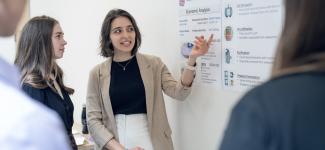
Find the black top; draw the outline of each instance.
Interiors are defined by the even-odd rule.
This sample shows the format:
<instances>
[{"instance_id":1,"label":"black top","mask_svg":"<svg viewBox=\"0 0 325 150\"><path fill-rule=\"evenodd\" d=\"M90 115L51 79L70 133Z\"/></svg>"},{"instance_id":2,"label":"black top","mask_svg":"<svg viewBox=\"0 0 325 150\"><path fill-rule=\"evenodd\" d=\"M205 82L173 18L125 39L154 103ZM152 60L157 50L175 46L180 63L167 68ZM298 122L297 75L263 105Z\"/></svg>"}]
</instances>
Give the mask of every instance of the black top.
<instances>
[{"instance_id":1,"label":"black top","mask_svg":"<svg viewBox=\"0 0 325 150\"><path fill-rule=\"evenodd\" d=\"M118 62L112 61L111 68L111 77L109 94L110 96L112 107L114 115L117 114L127 114L125 115L131 114L146 113L146 102L144 85L141 76L137 61L135 56L129 61ZM126 66L124 71L122 66Z\"/></svg>"},{"instance_id":2,"label":"black top","mask_svg":"<svg viewBox=\"0 0 325 150\"><path fill-rule=\"evenodd\" d=\"M244 149L251 150L325 150L325 73L319 72L310 72L308 73L299 73L283 76L272 80L254 89L246 94L233 109L229 123L220 150L240 150Z\"/></svg>"},{"instance_id":3,"label":"black top","mask_svg":"<svg viewBox=\"0 0 325 150\"><path fill-rule=\"evenodd\" d=\"M72 102L67 92L64 88L60 88L63 95L64 99L63 99L55 92L49 87L42 89L35 88L28 84L23 84L22 88L30 97L42 103L53 110L58 113L64 124L68 134L71 134L73 123L73 115L74 107Z\"/></svg>"}]
</instances>

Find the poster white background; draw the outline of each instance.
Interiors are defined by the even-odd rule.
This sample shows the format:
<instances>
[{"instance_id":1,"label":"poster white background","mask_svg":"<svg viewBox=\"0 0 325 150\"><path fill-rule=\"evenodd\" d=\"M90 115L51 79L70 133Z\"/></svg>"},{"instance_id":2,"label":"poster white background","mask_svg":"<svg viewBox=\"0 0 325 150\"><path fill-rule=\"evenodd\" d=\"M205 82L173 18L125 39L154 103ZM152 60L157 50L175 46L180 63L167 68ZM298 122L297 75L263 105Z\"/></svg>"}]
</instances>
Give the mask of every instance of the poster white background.
<instances>
[{"instance_id":1,"label":"poster white background","mask_svg":"<svg viewBox=\"0 0 325 150\"><path fill-rule=\"evenodd\" d=\"M198 0L179 0L179 33L181 45L181 54L184 55L191 50L190 43L195 35L205 35L214 34L215 41L208 54L201 58L198 62L197 78L198 84L205 84L212 85L217 88L221 87L227 90L243 91L256 86L267 80L269 77L277 42L282 26L282 11L281 0L274 0L272 1L266 0L204 0L199 2Z\"/></svg>"},{"instance_id":2,"label":"poster white background","mask_svg":"<svg viewBox=\"0 0 325 150\"><path fill-rule=\"evenodd\" d=\"M212 33L214 36L214 40L213 44L206 55L200 58L197 62L197 75L196 80L198 84L212 85L220 89L221 85L221 36L220 38L221 32L221 1L213 0L189 1L179 0L179 21L178 19L179 26L179 34L181 42L180 54L183 56L184 61L186 61L186 57L190 53L191 47L195 38L193 37L204 35L207 39Z\"/></svg>"},{"instance_id":3,"label":"poster white background","mask_svg":"<svg viewBox=\"0 0 325 150\"><path fill-rule=\"evenodd\" d=\"M282 26L282 0L241 0L239 1L223 0L222 23L222 65L222 72L223 88L239 91L246 90L260 84L269 78L274 56L274 54Z\"/></svg>"}]
</instances>

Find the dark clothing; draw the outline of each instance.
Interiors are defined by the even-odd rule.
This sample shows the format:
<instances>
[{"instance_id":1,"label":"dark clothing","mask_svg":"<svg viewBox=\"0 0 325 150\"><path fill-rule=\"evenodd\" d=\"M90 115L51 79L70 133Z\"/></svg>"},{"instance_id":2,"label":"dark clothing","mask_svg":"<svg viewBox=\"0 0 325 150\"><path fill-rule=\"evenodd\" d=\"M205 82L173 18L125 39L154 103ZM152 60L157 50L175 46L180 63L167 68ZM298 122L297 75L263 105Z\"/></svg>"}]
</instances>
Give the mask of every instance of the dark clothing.
<instances>
[{"instance_id":1,"label":"dark clothing","mask_svg":"<svg viewBox=\"0 0 325 150\"><path fill-rule=\"evenodd\" d=\"M276 78L252 90L245 95L234 108L220 148L222 150L309 150L325 150L325 72L310 72L308 73L297 73Z\"/></svg>"},{"instance_id":2,"label":"dark clothing","mask_svg":"<svg viewBox=\"0 0 325 150\"><path fill-rule=\"evenodd\" d=\"M126 115L130 114L147 113L146 108L146 102L144 85L141 76L137 61L135 56L130 60L119 62L112 61L111 70L111 78L109 94L110 95L112 107L114 115L117 114L126 114ZM122 66L126 66L124 71Z\"/></svg>"},{"instance_id":3,"label":"dark clothing","mask_svg":"<svg viewBox=\"0 0 325 150\"><path fill-rule=\"evenodd\" d=\"M61 98L59 94L55 92L49 87L47 87L43 89L35 88L28 84L23 84L22 89L32 98L42 103L48 107L56 112L60 117L65 126L67 133L67 134L71 141L73 149L75 149L75 142L72 136L73 116L74 107L72 102L67 92L64 88L60 88L63 95L64 99Z\"/></svg>"}]
</instances>

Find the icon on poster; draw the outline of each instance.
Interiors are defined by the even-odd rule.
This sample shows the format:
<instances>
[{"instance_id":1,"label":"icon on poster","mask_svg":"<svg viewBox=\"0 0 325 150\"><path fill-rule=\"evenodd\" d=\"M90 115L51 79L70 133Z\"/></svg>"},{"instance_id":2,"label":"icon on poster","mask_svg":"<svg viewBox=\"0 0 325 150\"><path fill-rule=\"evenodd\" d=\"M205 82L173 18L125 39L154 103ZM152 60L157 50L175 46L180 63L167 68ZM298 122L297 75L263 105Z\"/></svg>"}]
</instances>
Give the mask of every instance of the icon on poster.
<instances>
[{"instance_id":1,"label":"icon on poster","mask_svg":"<svg viewBox=\"0 0 325 150\"><path fill-rule=\"evenodd\" d=\"M230 78L234 78L234 73L233 72L229 72L229 76Z\"/></svg>"},{"instance_id":2,"label":"icon on poster","mask_svg":"<svg viewBox=\"0 0 325 150\"><path fill-rule=\"evenodd\" d=\"M233 31L231 26L227 26L225 30L225 37L226 41L231 41L233 37Z\"/></svg>"},{"instance_id":3,"label":"icon on poster","mask_svg":"<svg viewBox=\"0 0 325 150\"><path fill-rule=\"evenodd\" d=\"M228 5L229 6L225 8L225 12L223 13L225 13L225 17L228 18L232 17L233 12L232 7Z\"/></svg>"},{"instance_id":4,"label":"icon on poster","mask_svg":"<svg viewBox=\"0 0 325 150\"><path fill-rule=\"evenodd\" d=\"M228 71L224 71L224 77L227 78L228 78Z\"/></svg>"},{"instance_id":5,"label":"icon on poster","mask_svg":"<svg viewBox=\"0 0 325 150\"><path fill-rule=\"evenodd\" d=\"M229 49L226 48L225 51L225 62L228 64L230 64L232 57Z\"/></svg>"},{"instance_id":6,"label":"icon on poster","mask_svg":"<svg viewBox=\"0 0 325 150\"><path fill-rule=\"evenodd\" d=\"M234 86L234 80L232 78L230 81L230 86Z\"/></svg>"},{"instance_id":7,"label":"icon on poster","mask_svg":"<svg viewBox=\"0 0 325 150\"><path fill-rule=\"evenodd\" d=\"M225 86L228 86L228 71L224 71L224 82Z\"/></svg>"},{"instance_id":8,"label":"icon on poster","mask_svg":"<svg viewBox=\"0 0 325 150\"><path fill-rule=\"evenodd\" d=\"M228 86L228 79L225 78L225 86Z\"/></svg>"},{"instance_id":9,"label":"icon on poster","mask_svg":"<svg viewBox=\"0 0 325 150\"><path fill-rule=\"evenodd\" d=\"M184 6L185 4L185 0L179 0L179 6Z\"/></svg>"},{"instance_id":10,"label":"icon on poster","mask_svg":"<svg viewBox=\"0 0 325 150\"><path fill-rule=\"evenodd\" d=\"M224 71L224 85L227 86L234 86L235 84L234 76L234 72L230 71L226 71L228 70Z\"/></svg>"},{"instance_id":11,"label":"icon on poster","mask_svg":"<svg viewBox=\"0 0 325 150\"><path fill-rule=\"evenodd\" d=\"M185 42L187 43L183 43L181 47L181 53L184 58L188 58L192 50L192 47L195 45L189 42Z\"/></svg>"}]
</instances>

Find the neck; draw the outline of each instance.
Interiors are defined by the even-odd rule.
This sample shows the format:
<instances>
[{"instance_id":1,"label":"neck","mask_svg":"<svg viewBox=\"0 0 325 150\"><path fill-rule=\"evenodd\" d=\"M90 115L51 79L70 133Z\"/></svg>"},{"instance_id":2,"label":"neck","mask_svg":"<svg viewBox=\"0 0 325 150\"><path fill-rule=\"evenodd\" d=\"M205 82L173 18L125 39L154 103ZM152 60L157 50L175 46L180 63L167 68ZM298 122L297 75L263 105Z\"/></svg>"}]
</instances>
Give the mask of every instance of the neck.
<instances>
[{"instance_id":1,"label":"neck","mask_svg":"<svg viewBox=\"0 0 325 150\"><path fill-rule=\"evenodd\" d=\"M129 60L131 57L132 59L132 56L130 52L124 53L126 52L117 52L115 51L114 53L113 60L119 62Z\"/></svg>"}]
</instances>

